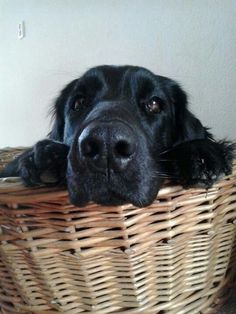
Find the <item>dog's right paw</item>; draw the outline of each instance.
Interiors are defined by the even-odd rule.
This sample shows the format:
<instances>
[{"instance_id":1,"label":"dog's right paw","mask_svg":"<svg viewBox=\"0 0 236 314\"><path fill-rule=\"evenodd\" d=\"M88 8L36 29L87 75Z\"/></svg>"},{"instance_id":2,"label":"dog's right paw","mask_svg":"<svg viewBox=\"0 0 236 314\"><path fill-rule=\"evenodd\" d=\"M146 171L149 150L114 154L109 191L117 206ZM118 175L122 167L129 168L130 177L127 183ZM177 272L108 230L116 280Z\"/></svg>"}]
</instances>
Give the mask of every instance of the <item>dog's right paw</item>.
<instances>
[{"instance_id":1,"label":"dog's right paw","mask_svg":"<svg viewBox=\"0 0 236 314\"><path fill-rule=\"evenodd\" d=\"M32 149L24 154L19 158L18 167L18 171L19 175L27 186L36 186L44 184L50 185L61 184L65 184L65 178L67 163L67 157L69 149L67 145L49 140L44 140L37 143Z\"/></svg>"},{"instance_id":2,"label":"dog's right paw","mask_svg":"<svg viewBox=\"0 0 236 314\"><path fill-rule=\"evenodd\" d=\"M39 171L38 171L34 162L34 156L33 151L30 151L25 154L19 159L18 167L18 171L19 175L23 181L25 185L30 186L36 186L42 184L42 183L40 180L40 178Z\"/></svg>"}]
</instances>

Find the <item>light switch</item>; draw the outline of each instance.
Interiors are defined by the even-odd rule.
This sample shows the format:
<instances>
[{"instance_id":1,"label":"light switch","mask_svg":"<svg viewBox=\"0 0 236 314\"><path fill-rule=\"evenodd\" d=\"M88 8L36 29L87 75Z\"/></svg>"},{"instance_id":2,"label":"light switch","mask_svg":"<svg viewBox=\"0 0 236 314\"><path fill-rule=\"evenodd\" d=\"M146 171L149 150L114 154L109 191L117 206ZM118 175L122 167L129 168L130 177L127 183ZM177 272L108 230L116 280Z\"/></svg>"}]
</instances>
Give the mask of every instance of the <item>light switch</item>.
<instances>
[{"instance_id":1,"label":"light switch","mask_svg":"<svg viewBox=\"0 0 236 314\"><path fill-rule=\"evenodd\" d=\"M24 21L23 21L19 23L18 26L18 39L23 39L25 36L25 28Z\"/></svg>"}]
</instances>

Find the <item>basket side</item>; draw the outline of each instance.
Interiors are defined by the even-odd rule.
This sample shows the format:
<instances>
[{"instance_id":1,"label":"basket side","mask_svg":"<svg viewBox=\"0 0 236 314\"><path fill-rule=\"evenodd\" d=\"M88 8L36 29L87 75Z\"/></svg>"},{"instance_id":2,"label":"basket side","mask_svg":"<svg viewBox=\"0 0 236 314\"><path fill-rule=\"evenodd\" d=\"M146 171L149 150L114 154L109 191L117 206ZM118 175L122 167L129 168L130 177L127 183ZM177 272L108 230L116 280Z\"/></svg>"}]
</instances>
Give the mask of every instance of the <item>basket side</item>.
<instances>
[{"instance_id":1,"label":"basket side","mask_svg":"<svg viewBox=\"0 0 236 314\"><path fill-rule=\"evenodd\" d=\"M186 190L176 187L162 189L154 203L147 208L136 208L131 205L112 207L103 207L92 203L83 208L76 208L69 203L66 191L55 192L50 189L11 189L0 191L0 276L1 280L0 291L0 303L7 314L54 313L77 314L77 313L122 314L140 313L147 314L178 314L209 313L222 288L229 284L234 273L235 256L236 212L236 168L232 175L223 179L216 185L207 191L203 189L192 189Z\"/></svg>"}]
</instances>

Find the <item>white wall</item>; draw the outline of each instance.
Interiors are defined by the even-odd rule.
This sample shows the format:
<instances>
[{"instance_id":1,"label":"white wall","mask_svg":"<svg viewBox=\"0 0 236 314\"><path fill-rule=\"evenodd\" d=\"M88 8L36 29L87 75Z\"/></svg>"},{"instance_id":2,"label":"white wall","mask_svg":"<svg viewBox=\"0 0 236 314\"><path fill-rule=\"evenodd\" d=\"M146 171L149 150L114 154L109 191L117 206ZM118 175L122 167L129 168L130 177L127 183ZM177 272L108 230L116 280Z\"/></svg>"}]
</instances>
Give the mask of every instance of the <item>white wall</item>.
<instances>
[{"instance_id":1,"label":"white wall","mask_svg":"<svg viewBox=\"0 0 236 314\"><path fill-rule=\"evenodd\" d=\"M159 74L171 77L180 81L190 95L190 104L192 109L206 125L211 126L217 137L236 138L236 83L236 0L83 0L0 0L0 147L9 146L30 145L42 138L48 133L50 120L47 116L48 109L61 87L90 67L99 64L131 64L144 66ZM17 39L17 23L25 20L26 36L23 40Z\"/></svg>"}]
</instances>

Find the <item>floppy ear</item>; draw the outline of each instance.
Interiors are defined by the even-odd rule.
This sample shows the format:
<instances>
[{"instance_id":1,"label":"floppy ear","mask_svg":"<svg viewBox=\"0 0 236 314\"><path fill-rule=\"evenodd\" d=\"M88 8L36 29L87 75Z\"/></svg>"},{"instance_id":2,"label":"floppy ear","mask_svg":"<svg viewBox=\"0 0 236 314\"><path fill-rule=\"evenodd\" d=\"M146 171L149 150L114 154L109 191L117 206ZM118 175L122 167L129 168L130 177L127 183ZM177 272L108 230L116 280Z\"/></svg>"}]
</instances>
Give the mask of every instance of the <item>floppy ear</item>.
<instances>
[{"instance_id":1,"label":"floppy ear","mask_svg":"<svg viewBox=\"0 0 236 314\"><path fill-rule=\"evenodd\" d=\"M169 161L167 172L176 179L177 182L185 186L191 186L196 184L200 184L207 187L211 186L222 174L229 174L232 169L232 162L235 155L235 144L225 141L216 141L213 137L195 116L187 109L187 95L177 83L171 80L166 79L165 89L167 90L168 96L171 103L172 145L161 155Z\"/></svg>"},{"instance_id":2,"label":"floppy ear","mask_svg":"<svg viewBox=\"0 0 236 314\"><path fill-rule=\"evenodd\" d=\"M181 87L175 81L169 80L167 86L172 107L172 145L176 145L183 142L188 141L207 138L212 136L207 132L207 128L203 127L202 123L188 110L188 102L187 95Z\"/></svg>"},{"instance_id":3,"label":"floppy ear","mask_svg":"<svg viewBox=\"0 0 236 314\"><path fill-rule=\"evenodd\" d=\"M64 127L65 123L64 114L64 109L69 96L72 91L76 85L77 79L76 79L71 82L63 89L58 97L55 102L52 109L53 124L52 129L48 135L49 138L53 140L62 142L63 141L64 133Z\"/></svg>"}]
</instances>

